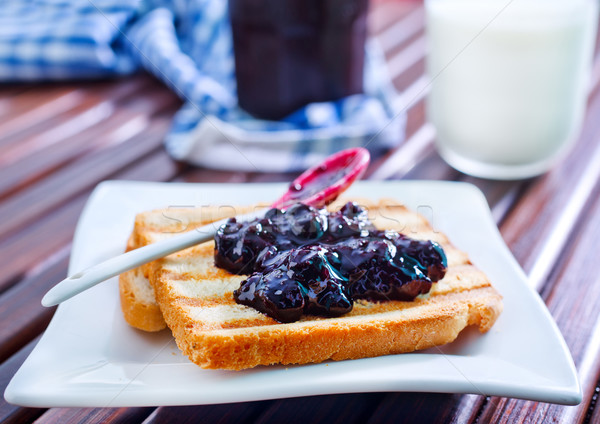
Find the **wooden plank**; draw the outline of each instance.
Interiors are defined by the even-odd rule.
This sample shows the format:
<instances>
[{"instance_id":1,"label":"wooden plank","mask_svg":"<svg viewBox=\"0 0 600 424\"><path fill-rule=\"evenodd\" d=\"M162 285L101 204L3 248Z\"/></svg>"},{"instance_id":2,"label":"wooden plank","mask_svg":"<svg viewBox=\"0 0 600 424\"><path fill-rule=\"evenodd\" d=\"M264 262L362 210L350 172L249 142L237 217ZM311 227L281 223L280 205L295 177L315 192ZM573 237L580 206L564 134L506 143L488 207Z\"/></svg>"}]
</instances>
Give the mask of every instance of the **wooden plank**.
<instances>
[{"instance_id":1,"label":"wooden plank","mask_svg":"<svg viewBox=\"0 0 600 424\"><path fill-rule=\"evenodd\" d=\"M596 423L600 422L600 409L598 406L598 401L600 397L600 381L598 381L591 400L589 409L579 422L592 423Z\"/></svg>"},{"instance_id":2,"label":"wooden plank","mask_svg":"<svg viewBox=\"0 0 600 424\"><path fill-rule=\"evenodd\" d=\"M54 313L55 308L44 308L39 301L51 286L66 277L70 250L70 246L65 246L37 267L18 284L0 296L0 322L4 323L0 329L0 362L4 361L44 331Z\"/></svg>"},{"instance_id":3,"label":"wooden plank","mask_svg":"<svg viewBox=\"0 0 600 424\"><path fill-rule=\"evenodd\" d=\"M409 172L400 176L404 179L413 180L448 180L450 181L457 180L462 174L445 163L434 148L429 149L420 159L418 166L413 167Z\"/></svg>"},{"instance_id":4,"label":"wooden plank","mask_svg":"<svg viewBox=\"0 0 600 424\"><path fill-rule=\"evenodd\" d=\"M291 182L295 177L299 175L298 173L271 173L267 174L257 173L251 173L248 177L249 181L254 183L269 182Z\"/></svg>"},{"instance_id":5,"label":"wooden plank","mask_svg":"<svg viewBox=\"0 0 600 424\"><path fill-rule=\"evenodd\" d=\"M596 420L589 421L593 413L598 414L596 406L597 406L600 378L600 320L597 319L588 341L581 359L577 365L580 383L583 393L583 399L581 404L577 407L565 408L561 413L563 422L600 422Z\"/></svg>"},{"instance_id":6,"label":"wooden plank","mask_svg":"<svg viewBox=\"0 0 600 424\"><path fill-rule=\"evenodd\" d=\"M392 54L398 51L403 46L418 35L423 33L424 27L424 9L421 4L409 3L401 3L395 2L382 5L373 11L369 17L370 31L377 39L383 50Z\"/></svg>"},{"instance_id":7,"label":"wooden plank","mask_svg":"<svg viewBox=\"0 0 600 424\"><path fill-rule=\"evenodd\" d=\"M177 182L195 182L202 183L200 182L221 183L243 183L248 182L249 177L249 173L240 172L215 170L211 170L204 168L190 167L190 168L173 180Z\"/></svg>"},{"instance_id":8,"label":"wooden plank","mask_svg":"<svg viewBox=\"0 0 600 424\"><path fill-rule=\"evenodd\" d=\"M28 113L11 115L6 125L10 125L9 131L5 134L0 135L0 142L4 147L4 153L0 161L2 165L15 162L33 152L57 143L66 137L94 124L113 111L117 102L130 95L143 91L145 86L152 84L152 80L145 78L134 78L121 84L91 83L84 85L76 86L63 94L60 98L65 104L58 107L52 102L48 105L44 105L44 116L28 116L37 111L34 100L30 100L30 107L32 111Z\"/></svg>"},{"instance_id":9,"label":"wooden plank","mask_svg":"<svg viewBox=\"0 0 600 424\"><path fill-rule=\"evenodd\" d=\"M428 84L427 79L422 77L424 68L425 46L423 32L424 9L420 3L409 3L412 8L409 14L378 34L378 39L388 57L388 71L391 78L400 95L398 101L400 109L407 113L407 124L405 134L406 139L409 140L424 127L424 97L427 92ZM375 158L371 171L367 173L367 177L376 169L386 164L386 160L399 150L395 149L382 158ZM413 147L407 149L414 155L421 152L421 150L415 150L414 145L419 145L419 149L430 148L433 139L429 140L424 145L422 137L418 137L419 143L413 143ZM389 171L382 171L373 179L385 179L390 177ZM402 160L403 169L412 158ZM406 172L406 168L395 173ZM403 134L398 134L399 140ZM400 119L399 116L392 119ZM407 143L403 142L402 147Z\"/></svg>"},{"instance_id":10,"label":"wooden plank","mask_svg":"<svg viewBox=\"0 0 600 424\"><path fill-rule=\"evenodd\" d=\"M542 285L552 263L556 260L571 229L577 221L589 196L592 185L600 176L600 121L593 118L600 113L600 93L593 98L588 110L584 128L579 140L568 157L548 173L532 182L523 194L524 200L518 203L507 217L501 228L502 234L510 248L526 271L532 271L536 266L541 268L535 271L534 285ZM545 246L550 246L553 251L544 251ZM583 190L576 190L581 186Z\"/></svg>"},{"instance_id":11,"label":"wooden plank","mask_svg":"<svg viewBox=\"0 0 600 424\"><path fill-rule=\"evenodd\" d=\"M56 240L56 235L67 235L58 238L64 242L44 246L41 252L36 252L38 238L31 235L43 232L38 228L32 228L29 235L22 238L27 241L22 250L29 252L25 256L32 263L36 263L51 255L54 250L63 248L55 258L40 266L11 290L4 292L0 298L0 319L11 324L2 328L0 334L0 344L4 350L12 351L20 344L25 343L28 337L42 331L54 310L42 308L39 303L43 294L66 274L66 258L68 254L68 247L77 218L89 194L87 191L61 209L43 223L55 234L49 234L47 239ZM111 409L95 408L91 409L53 409L42 416L38 422L110 422L119 423L140 422L152 412L152 408L125 408ZM160 181L172 179L180 168L160 148L156 153L115 175L119 179L135 179ZM16 407L1 400L0 405L0 422L31 422L41 414L43 410ZM0 368L0 376L5 379L4 387L36 343L36 339L22 352L11 356ZM28 261L8 269L24 272L27 268ZM4 320L5 316L11 316L11 321ZM15 252L11 249L11 253L22 256Z\"/></svg>"},{"instance_id":12,"label":"wooden plank","mask_svg":"<svg viewBox=\"0 0 600 424\"><path fill-rule=\"evenodd\" d=\"M580 367L585 357L598 358L600 344L600 287L597 270L597 256L589 253L597 251L600 234L600 184L597 184L594 194L585 208L587 212L583 221L579 225L556 264L547 289L542 293L548 307L559 327L572 354L576 366ZM561 421L561 416L568 413L571 419L584 418L596 388L599 374L598 361L594 359L592 368L588 366L581 370L580 381L585 397L584 401L578 408L539 403L539 404L512 399L496 399L498 407L487 407L482 415L484 422L506 420L514 421L531 420L536 423L551 419Z\"/></svg>"},{"instance_id":13,"label":"wooden plank","mask_svg":"<svg viewBox=\"0 0 600 424\"><path fill-rule=\"evenodd\" d=\"M137 133L142 133L147 130L153 117L167 112L171 114L180 103L178 99L164 88L147 90L143 95L138 95L113 110L113 112L92 126L63 139L49 148L44 148L32 152L23 159L0 168L0 199L9 195L45 176L56 171L70 161L82 159L86 154L91 155L112 145L120 144L129 140ZM136 139L137 144L142 142Z\"/></svg>"},{"instance_id":14,"label":"wooden plank","mask_svg":"<svg viewBox=\"0 0 600 424\"><path fill-rule=\"evenodd\" d=\"M492 211L492 214L496 223L501 223L504 218L521 197L521 193L528 187L528 181L496 181L478 178L460 174L458 177L458 181L469 183L474 185L482 191Z\"/></svg>"},{"instance_id":15,"label":"wooden plank","mask_svg":"<svg viewBox=\"0 0 600 424\"><path fill-rule=\"evenodd\" d=\"M437 423L449 422L452 417L457 412L456 407L461 396L456 394L437 394L415 393L388 393L381 403L366 422L370 424L388 423L392 424L402 422Z\"/></svg>"},{"instance_id":16,"label":"wooden plank","mask_svg":"<svg viewBox=\"0 0 600 424\"><path fill-rule=\"evenodd\" d=\"M19 424L32 422L44 412L44 409L32 408L27 408L14 405L7 403L3 396L0 399L0 421L4 424ZM0 390L3 394L9 382L9 381L32 351L39 339L39 337L23 347L23 348L0 365Z\"/></svg>"},{"instance_id":17,"label":"wooden plank","mask_svg":"<svg viewBox=\"0 0 600 424\"><path fill-rule=\"evenodd\" d=\"M111 144L98 151L91 153L81 160L73 162L57 170L42 180L20 191L0 204L0 214L3 218L0 222L0 234L13 234L21 228L46 214L86 188L93 187L96 183L125 168L157 148L161 148L163 137L170 125L170 120L165 117L155 117L142 131L131 137L126 142L121 141L117 144Z\"/></svg>"},{"instance_id":18,"label":"wooden plank","mask_svg":"<svg viewBox=\"0 0 600 424\"><path fill-rule=\"evenodd\" d=\"M311 423L334 424L361 424L365 422L380 402L382 395L377 393L370 393L366 394L348 394L324 396L316 396L277 400L258 417L255 424L272 423L296 423L300 424Z\"/></svg>"},{"instance_id":19,"label":"wooden plank","mask_svg":"<svg viewBox=\"0 0 600 424\"><path fill-rule=\"evenodd\" d=\"M118 423L128 424L141 422L152 412L152 408L144 407L146 408L54 408L47 411L38 418L35 422L37 424L53 423L74 424L79 423L84 424L88 423L111 424L120 424Z\"/></svg>"},{"instance_id":20,"label":"wooden plank","mask_svg":"<svg viewBox=\"0 0 600 424\"><path fill-rule=\"evenodd\" d=\"M0 268L2 272L0 276L0 293L17 283L27 272L52 254L71 242L75 226L89 193L84 193L71 200L65 205L59 209L46 215L42 220L31 222L28 226L12 236L0 238Z\"/></svg>"},{"instance_id":21,"label":"wooden plank","mask_svg":"<svg viewBox=\"0 0 600 424\"><path fill-rule=\"evenodd\" d=\"M0 122L4 121L3 117L14 110L14 98L19 95L28 90L31 89L32 84L6 83L0 83Z\"/></svg>"},{"instance_id":22,"label":"wooden plank","mask_svg":"<svg viewBox=\"0 0 600 424\"><path fill-rule=\"evenodd\" d=\"M172 181L176 176L181 174L186 169L186 165L178 163L168 156L164 149L160 148L149 156L141 159L133 163L130 168L127 168L113 175L108 179L121 179L128 180L151 181L159 182Z\"/></svg>"},{"instance_id":23,"label":"wooden plank","mask_svg":"<svg viewBox=\"0 0 600 424\"><path fill-rule=\"evenodd\" d=\"M424 75L425 65L426 40L424 35L420 35L413 40L410 44L389 59L387 66L390 74L396 86L402 89L408 86L410 81L414 81L421 76Z\"/></svg>"},{"instance_id":24,"label":"wooden plank","mask_svg":"<svg viewBox=\"0 0 600 424\"><path fill-rule=\"evenodd\" d=\"M75 225L92 188L90 185L82 194L77 195L57 209L50 212L40 219L32 222L15 234L9 237L5 237L0 240L0 267L3 271L0 277L0 293L17 282L31 268L70 242L73 236ZM102 178L126 179L152 181L166 181L175 177L181 171L181 166L173 161L162 148L158 148L155 152L131 164L126 168L112 174L107 174Z\"/></svg>"},{"instance_id":25,"label":"wooden plank","mask_svg":"<svg viewBox=\"0 0 600 424\"><path fill-rule=\"evenodd\" d=\"M406 175L415 167L423 161L423 158L433 153L434 149L432 143L435 134L435 130L431 124L424 125L402 144L402 146L379 160L376 159L366 174L368 179L379 180L391 179L393 178L398 179Z\"/></svg>"},{"instance_id":26,"label":"wooden plank","mask_svg":"<svg viewBox=\"0 0 600 424\"><path fill-rule=\"evenodd\" d=\"M419 130L428 124L426 119L425 104L424 98L419 98L416 103L410 103L406 106L407 108L406 135L407 137L411 137L413 135ZM415 101L412 98L411 101Z\"/></svg>"},{"instance_id":27,"label":"wooden plank","mask_svg":"<svg viewBox=\"0 0 600 424\"><path fill-rule=\"evenodd\" d=\"M400 178L416 165L422 157L434 150L433 144L436 133L432 124L426 121L425 112L425 97L429 90L429 83L426 77L420 77L413 80L409 77L406 82L398 82L396 87L401 90L399 102L400 108L406 115L405 140L397 147L381 157L373 158L371 166L372 171L367 173L367 178L378 180ZM402 88L398 86L402 83L410 84L406 87ZM401 116L397 116L392 119L401 119Z\"/></svg>"},{"instance_id":28,"label":"wooden plank","mask_svg":"<svg viewBox=\"0 0 600 424\"><path fill-rule=\"evenodd\" d=\"M260 401L258 402L251 402L227 404L173 407L158 407L144 422L144 424L174 423L181 424L212 423L230 423L241 424L254 422L262 410L266 410L272 401Z\"/></svg>"},{"instance_id":29,"label":"wooden plank","mask_svg":"<svg viewBox=\"0 0 600 424\"><path fill-rule=\"evenodd\" d=\"M76 84L68 84L52 85L41 84L37 85L31 85L24 89L1 86L0 97L0 130L2 130L0 138L12 135L15 131L26 125L22 122L20 117L29 115L29 121L35 121L39 119L44 119L52 115L53 110L66 110L66 108L75 104L80 100L80 95L71 95L76 89ZM17 122L13 122L16 118Z\"/></svg>"},{"instance_id":30,"label":"wooden plank","mask_svg":"<svg viewBox=\"0 0 600 424\"><path fill-rule=\"evenodd\" d=\"M421 1L371 0L369 5L368 22L368 28L369 36L380 36L386 33L391 34L395 34L395 36L384 36L380 42L382 47L391 46L392 47L410 37L414 31L410 17L417 10L422 8Z\"/></svg>"}]
</instances>

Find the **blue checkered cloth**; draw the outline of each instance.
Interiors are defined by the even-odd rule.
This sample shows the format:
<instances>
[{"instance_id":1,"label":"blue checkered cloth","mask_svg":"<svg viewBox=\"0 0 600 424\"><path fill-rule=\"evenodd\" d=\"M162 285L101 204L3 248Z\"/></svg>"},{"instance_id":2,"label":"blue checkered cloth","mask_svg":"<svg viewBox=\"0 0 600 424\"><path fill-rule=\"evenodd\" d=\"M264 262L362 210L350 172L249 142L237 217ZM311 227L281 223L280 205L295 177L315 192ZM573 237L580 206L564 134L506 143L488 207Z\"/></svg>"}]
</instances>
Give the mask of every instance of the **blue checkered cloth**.
<instances>
[{"instance_id":1,"label":"blue checkered cloth","mask_svg":"<svg viewBox=\"0 0 600 424\"><path fill-rule=\"evenodd\" d=\"M308 104L280 121L257 120L240 109L237 103L231 33L227 13L227 0L28 0L4 0L0 8L0 81L36 81L81 79L130 74L143 68L155 75L185 100L185 105L175 115L172 127L165 139L166 150L175 159L210 168L247 171L276 172L303 170L333 152L349 147L366 146L375 156L402 142L405 123L405 116L398 94L389 80L383 56L373 40L368 42L365 69L365 94L352 96L333 102Z\"/></svg>"}]
</instances>

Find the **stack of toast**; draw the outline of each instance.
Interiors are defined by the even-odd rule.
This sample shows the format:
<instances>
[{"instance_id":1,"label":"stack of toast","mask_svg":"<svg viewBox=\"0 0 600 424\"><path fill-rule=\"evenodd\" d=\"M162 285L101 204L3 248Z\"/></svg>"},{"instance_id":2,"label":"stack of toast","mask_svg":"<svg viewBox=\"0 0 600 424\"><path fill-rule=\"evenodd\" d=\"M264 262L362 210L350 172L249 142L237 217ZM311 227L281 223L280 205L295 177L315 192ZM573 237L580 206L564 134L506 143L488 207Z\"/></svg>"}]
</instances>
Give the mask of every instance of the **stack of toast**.
<instances>
[{"instance_id":1,"label":"stack of toast","mask_svg":"<svg viewBox=\"0 0 600 424\"><path fill-rule=\"evenodd\" d=\"M122 274L119 281L122 310L125 320L133 327L146 331L159 331L168 327L172 332L178 346L193 362L204 368L237 370L270 364L302 364L333 360L353 359L420 350L452 342L465 327L475 324L482 333L491 328L502 310L502 297L492 286L485 274L472 265L466 253L455 248L443 233L434 230L424 218L395 201L386 198L377 202L361 199L353 200L368 209L370 219L377 228L393 230L413 238L436 241L442 246L448 259L448 269L444 278L433 285L430 293L418 297L413 301L379 301L356 300L352 312L337 318L305 316L297 322L282 324L250 307L235 303L233 292L247 276L233 274L214 266L214 242L208 242L189 248ZM211 207L156 210L138 214L126 249L131 250L230 216L249 212L260 205L243 207ZM336 211L347 199L334 202L329 208Z\"/></svg>"}]
</instances>

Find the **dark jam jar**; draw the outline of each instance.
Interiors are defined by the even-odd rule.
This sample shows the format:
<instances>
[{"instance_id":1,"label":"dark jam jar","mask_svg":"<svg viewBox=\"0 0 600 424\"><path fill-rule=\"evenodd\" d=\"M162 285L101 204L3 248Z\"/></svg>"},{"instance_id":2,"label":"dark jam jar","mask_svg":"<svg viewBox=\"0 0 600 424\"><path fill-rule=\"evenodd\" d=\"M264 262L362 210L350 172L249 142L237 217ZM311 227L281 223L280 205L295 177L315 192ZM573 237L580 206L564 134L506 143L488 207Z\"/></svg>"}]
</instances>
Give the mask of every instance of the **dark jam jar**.
<instances>
[{"instance_id":1,"label":"dark jam jar","mask_svg":"<svg viewBox=\"0 0 600 424\"><path fill-rule=\"evenodd\" d=\"M229 12L232 29L239 106L257 118L276 120L283 118L308 103L336 100L351 95L363 92L364 51L367 27L368 0L229 0Z\"/></svg>"}]
</instances>

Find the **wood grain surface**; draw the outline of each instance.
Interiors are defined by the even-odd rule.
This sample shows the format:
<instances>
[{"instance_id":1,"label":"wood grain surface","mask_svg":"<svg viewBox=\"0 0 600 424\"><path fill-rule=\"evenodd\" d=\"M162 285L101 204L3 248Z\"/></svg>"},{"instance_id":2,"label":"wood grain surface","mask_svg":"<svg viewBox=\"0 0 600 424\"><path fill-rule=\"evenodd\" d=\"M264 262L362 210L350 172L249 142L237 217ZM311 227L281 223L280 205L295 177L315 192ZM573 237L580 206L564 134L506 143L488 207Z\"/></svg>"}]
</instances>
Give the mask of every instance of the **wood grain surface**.
<instances>
[{"instance_id":1,"label":"wood grain surface","mask_svg":"<svg viewBox=\"0 0 600 424\"><path fill-rule=\"evenodd\" d=\"M146 408L23 408L0 401L0 421L10 423L158 423L167 422L190 423L377 423L418 422L446 423L565 422L587 423L600 422L598 403L600 372L600 284L599 270L600 204L600 51L595 56L589 100L583 129L571 153L547 174L530 180L500 182L469 177L447 166L434 148L435 130L426 120L424 102L429 88L424 61L426 49L423 4L419 1L376 0L371 4L370 29L383 46L395 86L401 91L408 118L405 143L372 163L366 177L372 179L419 179L467 181L479 187L485 195L505 241L541 295L562 332L575 361L584 395L581 405L571 407L522 400L474 395L411 393L379 393L321 396L220 405ZM213 171L175 162L165 152L161 144L175 112L182 104L176 95L146 73L130 77L90 82L43 84L0 84L0 299L0 386L2 390L38 341L55 310L41 307L40 298L51 286L66 276L72 238L78 217L91 191L99 182L110 178L146 181L235 182L289 181L295 175Z\"/></svg>"}]
</instances>

